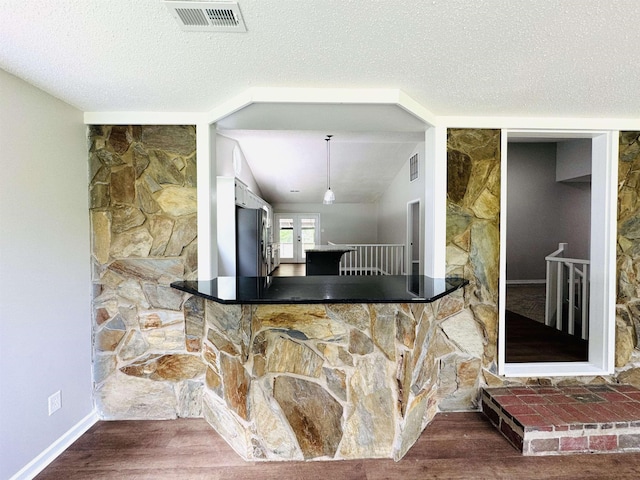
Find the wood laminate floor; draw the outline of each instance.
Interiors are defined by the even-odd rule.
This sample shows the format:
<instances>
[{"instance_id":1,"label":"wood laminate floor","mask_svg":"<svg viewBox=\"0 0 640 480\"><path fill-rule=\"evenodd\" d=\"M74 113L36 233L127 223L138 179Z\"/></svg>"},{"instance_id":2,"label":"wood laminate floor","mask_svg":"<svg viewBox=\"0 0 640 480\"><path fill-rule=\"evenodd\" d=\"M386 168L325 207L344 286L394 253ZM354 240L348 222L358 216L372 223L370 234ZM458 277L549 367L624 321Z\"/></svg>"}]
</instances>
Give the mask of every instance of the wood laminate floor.
<instances>
[{"instance_id":1,"label":"wood laminate floor","mask_svg":"<svg viewBox=\"0 0 640 480\"><path fill-rule=\"evenodd\" d=\"M400 463L385 459L329 462L275 462L245 463L202 419L184 419L165 421L124 421L100 422L94 426L38 476L37 480L114 479L195 480L199 479L256 480L322 479L331 480L356 479L376 480L387 479L537 479L640 479L640 453L525 457L512 447L481 413L439 413Z\"/></svg>"},{"instance_id":2,"label":"wood laminate floor","mask_svg":"<svg viewBox=\"0 0 640 480\"><path fill-rule=\"evenodd\" d=\"M288 277L295 276L305 276L306 272L306 266L304 263L296 264L288 264L284 263L286 264L281 264L272 272L272 276L284 276Z\"/></svg>"},{"instance_id":3,"label":"wood laminate floor","mask_svg":"<svg viewBox=\"0 0 640 480\"><path fill-rule=\"evenodd\" d=\"M510 363L533 362L565 362L588 361L588 342L578 336L570 335L561 331L507 310L505 316L506 361Z\"/></svg>"}]
</instances>

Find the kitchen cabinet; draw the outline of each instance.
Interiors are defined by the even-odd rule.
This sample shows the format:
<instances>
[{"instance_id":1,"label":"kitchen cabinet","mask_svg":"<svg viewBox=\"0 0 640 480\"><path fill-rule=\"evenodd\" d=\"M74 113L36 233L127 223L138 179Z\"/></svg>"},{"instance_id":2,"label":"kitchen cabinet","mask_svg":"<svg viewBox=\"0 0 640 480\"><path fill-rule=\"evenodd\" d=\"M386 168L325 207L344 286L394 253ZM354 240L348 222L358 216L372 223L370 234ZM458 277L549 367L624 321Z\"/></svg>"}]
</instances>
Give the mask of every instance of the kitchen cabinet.
<instances>
[{"instance_id":1,"label":"kitchen cabinet","mask_svg":"<svg viewBox=\"0 0 640 480\"><path fill-rule=\"evenodd\" d=\"M345 252L355 251L355 248L333 245L323 246L318 246L305 250L306 272L306 276L319 275L340 275L340 261Z\"/></svg>"},{"instance_id":2,"label":"kitchen cabinet","mask_svg":"<svg viewBox=\"0 0 640 480\"><path fill-rule=\"evenodd\" d=\"M266 209L267 207L267 227L270 228L273 226L273 208L270 206L272 205L267 204Z\"/></svg>"},{"instance_id":3,"label":"kitchen cabinet","mask_svg":"<svg viewBox=\"0 0 640 480\"><path fill-rule=\"evenodd\" d=\"M270 204L266 203L265 202L264 209L265 207L267 213L266 218L266 225L268 233L268 241L271 242L275 242L275 240L273 232L273 221L274 223L273 217L274 219L273 209Z\"/></svg>"},{"instance_id":4,"label":"kitchen cabinet","mask_svg":"<svg viewBox=\"0 0 640 480\"><path fill-rule=\"evenodd\" d=\"M269 204L249 189L249 187L237 178L234 179L235 189L235 204L247 208L259 209L260 208L266 208Z\"/></svg>"},{"instance_id":5,"label":"kitchen cabinet","mask_svg":"<svg viewBox=\"0 0 640 480\"><path fill-rule=\"evenodd\" d=\"M270 243L274 240L271 226L273 222L273 209L267 202L251 191L245 183L235 177L217 176L216 191L217 233L216 237L218 249L218 276L232 276L236 274L236 207L252 209L263 209L267 211L266 219L267 237L266 241Z\"/></svg>"},{"instance_id":6,"label":"kitchen cabinet","mask_svg":"<svg viewBox=\"0 0 640 480\"><path fill-rule=\"evenodd\" d=\"M259 197L252 192L251 191L247 191L246 196L246 204L247 208L251 208L255 209L262 208L263 204L267 203L265 202Z\"/></svg>"},{"instance_id":7,"label":"kitchen cabinet","mask_svg":"<svg viewBox=\"0 0 640 480\"><path fill-rule=\"evenodd\" d=\"M280 263L280 244L278 243L273 243L272 246L272 252L273 256L272 257L273 265L273 269L279 267Z\"/></svg>"},{"instance_id":8,"label":"kitchen cabinet","mask_svg":"<svg viewBox=\"0 0 640 480\"><path fill-rule=\"evenodd\" d=\"M247 186L239 180L235 178L235 204L243 207L254 208L248 206L247 202L248 202L249 193L250 193Z\"/></svg>"}]
</instances>

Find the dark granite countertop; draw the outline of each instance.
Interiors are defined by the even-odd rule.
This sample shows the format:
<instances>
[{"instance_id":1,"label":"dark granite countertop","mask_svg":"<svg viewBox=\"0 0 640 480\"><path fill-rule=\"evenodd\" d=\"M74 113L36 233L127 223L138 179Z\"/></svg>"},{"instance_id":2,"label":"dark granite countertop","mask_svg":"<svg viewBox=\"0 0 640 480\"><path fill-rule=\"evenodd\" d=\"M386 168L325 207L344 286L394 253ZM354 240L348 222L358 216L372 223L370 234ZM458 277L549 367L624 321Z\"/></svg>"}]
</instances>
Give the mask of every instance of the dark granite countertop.
<instances>
[{"instance_id":1,"label":"dark granite countertop","mask_svg":"<svg viewBox=\"0 0 640 480\"><path fill-rule=\"evenodd\" d=\"M353 247L341 245L317 245L317 246L306 248L304 252L317 253L343 253L357 250Z\"/></svg>"},{"instance_id":2,"label":"dark granite countertop","mask_svg":"<svg viewBox=\"0 0 640 480\"><path fill-rule=\"evenodd\" d=\"M220 277L210 280L180 281L170 284L173 288L224 304L302 304L325 303L428 303L449 294L468 283L468 281L460 278L435 278L413 275L349 276L324 275L320 276L288 277Z\"/></svg>"}]
</instances>

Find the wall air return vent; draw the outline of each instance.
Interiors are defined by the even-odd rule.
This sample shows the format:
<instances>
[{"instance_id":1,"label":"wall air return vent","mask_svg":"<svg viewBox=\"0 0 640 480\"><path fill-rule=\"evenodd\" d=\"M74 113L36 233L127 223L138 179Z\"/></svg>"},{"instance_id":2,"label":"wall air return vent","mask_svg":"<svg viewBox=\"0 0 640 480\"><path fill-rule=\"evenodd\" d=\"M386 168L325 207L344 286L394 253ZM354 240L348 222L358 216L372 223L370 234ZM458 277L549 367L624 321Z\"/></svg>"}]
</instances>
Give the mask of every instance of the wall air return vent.
<instances>
[{"instance_id":1,"label":"wall air return vent","mask_svg":"<svg viewBox=\"0 0 640 480\"><path fill-rule=\"evenodd\" d=\"M409 159L410 167L410 182L411 182L417 179L419 174L418 167L418 154L416 153Z\"/></svg>"},{"instance_id":2,"label":"wall air return vent","mask_svg":"<svg viewBox=\"0 0 640 480\"><path fill-rule=\"evenodd\" d=\"M185 1L180 1L164 0L164 3L185 32L186 31L234 32L245 32L247 31L237 2L229 2L225 1L213 2Z\"/></svg>"}]
</instances>

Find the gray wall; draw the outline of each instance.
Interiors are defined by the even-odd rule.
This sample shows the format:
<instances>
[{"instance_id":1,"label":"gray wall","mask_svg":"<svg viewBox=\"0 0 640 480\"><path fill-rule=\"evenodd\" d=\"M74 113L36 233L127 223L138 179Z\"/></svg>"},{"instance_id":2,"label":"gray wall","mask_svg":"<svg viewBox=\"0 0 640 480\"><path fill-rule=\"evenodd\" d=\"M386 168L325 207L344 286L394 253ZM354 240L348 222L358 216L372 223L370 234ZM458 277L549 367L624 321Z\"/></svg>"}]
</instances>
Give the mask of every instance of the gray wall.
<instances>
[{"instance_id":1,"label":"gray wall","mask_svg":"<svg viewBox=\"0 0 640 480\"><path fill-rule=\"evenodd\" d=\"M589 258L590 220L590 183L556 182L556 143L508 143L507 178L508 185L507 208L507 281L528 280L544 280L546 268L544 257L555 250L560 242L569 242L569 256L576 258Z\"/></svg>"},{"instance_id":2,"label":"gray wall","mask_svg":"<svg viewBox=\"0 0 640 480\"><path fill-rule=\"evenodd\" d=\"M87 135L81 112L0 69L0 90L3 94L0 112L0 140L3 172L0 176L0 370L0 479L11 477L92 413L90 271L88 194ZM47 398L57 390L62 391L62 408L49 417L47 406Z\"/></svg>"},{"instance_id":3,"label":"gray wall","mask_svg":"<svg viewBox=\"0 0 640 480\"><path fill-rule=\"evenodd\" d=\"M424 143L419 143L415 147L390 185L378 202L378 237L379 243L388 244L403 244L407 247L407 228L408 202L419 200L420 204L418 229L419 233L419 245L415 245L421 270L424 271L424 251L425 201L425 148ZM409 158L418 152L418 178L410 182L409 173L410 165ZM408 265L404 271L409 272Z\"/></svg>"},{"instance_id":4,"label":"gray wall","mask_svg":"<svg viewBox=\"0 0 640 480\"><path fill-rule=\"evenodd\" d=\"M356 204L338 203L331 205L325 205L321 203L301 204L273 204L274 213L319 213L321 217L321 234L320 243L325 245L329 242L345 244L377 243L377 204L373 203Z\"/></svg>"},{"instance_id":5,"label":"gray wall","mask_svg":"<svg viewBox=\"0 0 640 480\"><path fill-rule=\"evenodd\" d=\"M420 200L420 218L422 219L420 229L424 228L425 171L424 156L424 143L419 143L414 149L388 188L378 202L378 238L380 243L395 244L406 244L407 226L407 203L414 200ZM419 154L418 168L420 173L417 179L410 183L409 176L409 158L415 154ZM424 240L421 235L422 244ZM420 251L424 250L422 245Z\"/></svg>"},{"instance_id":6,"label":"gray wall","mask_svg":"<svg viewBox=\"0 0 640 480\"><path fill-rule=\"evenodd\" d=\"M592 139L575 139L557 142L556 181L588 181L588 177L591 175Z\"/></svg>"},{"instance_id":7,"label":"gray wall","mask_svg":"<svg viewBox=\"0 0 640 480\"><path fill-rule=\"evenodd\" d=\"M424 201L425 197L424 162L424 143L419 143L415 148L378 202L357 204L339 203L332 205L324 205L320 203L306 204L273 204L274 213L319 213L321 217L321 245L330 242L344 244L405 244L407 232L407 202L420 199L420 229L424 229ZM409 182L409 159L414 153L419 153L419 179ZM419 251L422 255L424 248L424 235L421 235Z\"/></svg>"}]
</instances>

